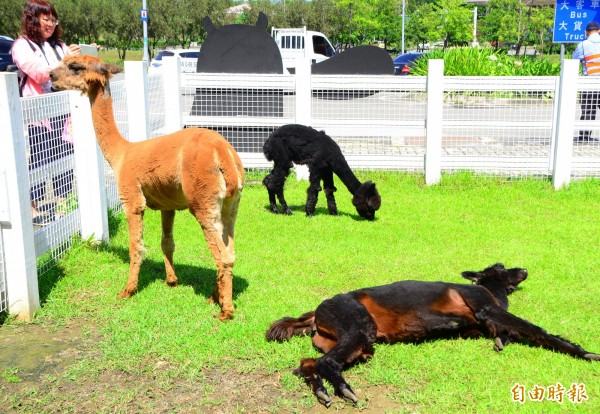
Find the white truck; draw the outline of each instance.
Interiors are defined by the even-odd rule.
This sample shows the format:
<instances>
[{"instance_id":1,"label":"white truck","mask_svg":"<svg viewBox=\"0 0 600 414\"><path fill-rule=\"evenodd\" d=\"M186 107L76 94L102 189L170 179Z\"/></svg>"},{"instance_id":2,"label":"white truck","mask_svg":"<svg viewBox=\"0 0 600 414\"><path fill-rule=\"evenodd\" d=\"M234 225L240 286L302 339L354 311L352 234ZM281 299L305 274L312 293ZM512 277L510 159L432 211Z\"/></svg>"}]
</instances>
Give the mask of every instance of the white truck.
<instances>
[{"instance_id":1,"label":"white truck","mask_svg":"<svg viewBox=\"0 0 600 414\"><path fill-rule=\"evenodd\" d=\"M283 67L291 73L295 73L296 62L298 58L303 58L309 60L313 64L323 61L336 54L336 51L329 40L324 34L319 32L306 30L306 27L300 28L278 28L272 27L271 34L280 50L283 63Z\"/></svg>"}]
</instances>

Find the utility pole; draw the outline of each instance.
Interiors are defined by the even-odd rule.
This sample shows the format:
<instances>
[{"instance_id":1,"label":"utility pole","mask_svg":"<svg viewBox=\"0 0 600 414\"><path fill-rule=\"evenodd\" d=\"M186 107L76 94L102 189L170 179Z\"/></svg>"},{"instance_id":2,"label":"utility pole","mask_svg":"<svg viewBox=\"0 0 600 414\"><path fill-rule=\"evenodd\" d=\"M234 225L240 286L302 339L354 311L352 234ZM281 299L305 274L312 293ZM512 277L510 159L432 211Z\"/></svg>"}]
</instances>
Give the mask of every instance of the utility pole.
<instances>
[{"instance_id":1,"label":"utility pole","mask_svg":"<svg viewBox=\"0 0 600 414\"><path fill-rule=\"evenodd\" d=\"M146 0L142 0L142 8L140 11L140 18L143 24L143 61L147 62L149 61L148 44L148 30L147 26L148 20L148 14L146 6Z\"/></svg>"},{"instance_id":2,"label":"utility pole","mask_svg":"<svg viewBox=\"0 0 600 414\"><path fill-rule=\"evenodd\" d=\"M474 15L473 26L474 24L473 35L473 42L472 46L475 47L479 46L477 39L477 25L478 9L476 5L473 11Z\"/></svg>"},{"instance_id":3,"label":"utility pole","mask_svg":"<svg viewBox=\"0 0 600 414\"><path fill-rule=\"evenodd\" d=\"M405 52L405 0L402 0L402 23L401 42L401 53L404 54Z\"/></svg>"}]
</instances>

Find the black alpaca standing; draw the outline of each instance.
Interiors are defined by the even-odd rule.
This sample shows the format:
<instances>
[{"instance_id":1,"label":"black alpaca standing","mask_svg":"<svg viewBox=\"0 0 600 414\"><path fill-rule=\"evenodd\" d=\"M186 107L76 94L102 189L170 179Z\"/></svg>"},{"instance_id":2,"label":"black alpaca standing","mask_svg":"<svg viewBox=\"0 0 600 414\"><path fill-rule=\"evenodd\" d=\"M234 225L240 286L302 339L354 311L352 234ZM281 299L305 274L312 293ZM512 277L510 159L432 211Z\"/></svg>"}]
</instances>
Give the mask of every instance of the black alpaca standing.
<instances>
[{"instance_id":1,"label":"black alpaca standing","mask_svg":"<svg viewBox=\"0 0 600 414\"><path fill-rule=\"evenodd\" d=\"M263 149L265 157L270 161L274 161L274 169L262 180L268 191L271 210L275 213L279 213L276 203L275 195L278 198L284 213L290 215L291 211L284 198L284 185L293 163L307 165L310 173L309 179L310 183L307 193L307 199L305 209L307 216L312 216L315 211L321 179L326 197L329 212L333 215L338 214L334 193L337 189L334 185L333 177L334 173L340 178L353 196L352 202L359 215L369 220L374 220L375 212L380 208L381 198L374 184L370 180L362 184L350 169L338 145L323 131L318 131L310 127L296 124L289 124L281 127L274 131L265 142Z\"/></svg>"}]
</instances>

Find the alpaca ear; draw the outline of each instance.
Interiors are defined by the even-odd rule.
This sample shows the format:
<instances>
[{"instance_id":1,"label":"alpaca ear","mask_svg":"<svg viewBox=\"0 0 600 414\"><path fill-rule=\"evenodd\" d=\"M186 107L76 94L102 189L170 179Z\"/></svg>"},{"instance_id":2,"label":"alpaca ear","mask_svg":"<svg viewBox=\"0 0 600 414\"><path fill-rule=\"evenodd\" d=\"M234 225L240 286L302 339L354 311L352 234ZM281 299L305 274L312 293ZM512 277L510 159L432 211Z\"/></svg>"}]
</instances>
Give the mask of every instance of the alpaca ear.
<instances>
[{"instance_id":1,"label":"alpaca ear","mask_svg":"<svg viewBox=\"0 0 600 414\"><path fill-rule=\"evenodd\" d=\"M479 282L484 276L485 275L479 272L467 271L465 271L461 273L463 277L473 282L474 283L479 284Z\"/></svg>"},{"instance_id":2,"label":"alpaca ear","mask_svg":"<svg viewBox=\"0 0 600 414\"><path fill-rule=\"evenodd\" d=\"M258 18L256 26L258 28L265 30L267 29L268 22L268 18L263 12L259 12Z\"/></svg>"},{"instance_id":3,"label":"alpaca ear","mask_svg":"<svg viewBox=\"0 0 600 414\"><path fill-rule=\"evenodd\" d=\"M368 181L364 184L367 184L367 189L366 196L369 204L374 210L378 210L380 208L381 202L381 197L378 192L376 188L376 185L370 181Z\"/></svg>"},{"instance_id":4,"label":"alpaca ear","mask_svg":"<svg viewBox=\"0 0 600 414\"><path fill-rule=\"evenodd\" d=\"M105 63L104 65L104 69L105 73L115 74L120 73L124 70L119 66L111 63Z\"/></svg>"}]
</instances>

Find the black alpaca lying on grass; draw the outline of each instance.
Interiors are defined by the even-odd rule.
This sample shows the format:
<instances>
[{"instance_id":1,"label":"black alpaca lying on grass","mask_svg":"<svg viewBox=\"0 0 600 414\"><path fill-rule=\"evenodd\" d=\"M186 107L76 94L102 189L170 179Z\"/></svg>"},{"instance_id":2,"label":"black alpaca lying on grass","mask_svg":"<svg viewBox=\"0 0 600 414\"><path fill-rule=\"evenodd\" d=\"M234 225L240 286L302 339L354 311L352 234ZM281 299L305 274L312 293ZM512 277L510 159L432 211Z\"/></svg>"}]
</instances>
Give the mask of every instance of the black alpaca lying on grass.
<instances>
[{"instance_id":1,"label":"black alpaca lying on grass","mask_svg":"<svg viewBox=\"0 0 600 414\"><path fill-rule=\"evenodd\" d=\"M522 342L584 359L600 361L600 355L588 352L579 346L558 336L550 334L541 328L508 312L508 297L527 276L527 270L519 268L506 269L502 264L496 264L479 272L464 271L462 275L476 284L471 285L437 282L401 281L392 284L362 289L335 296L322 302L315 310L304 314L297 318L286 317L273 323L266 333L267 340L284 341L296 335L312 334L312 344L326 355L319 358L303 359L294 374L303 377L319 401L327 407L332 402L322 381L322 377L332 384L336 395L355 403L359 400L340 373L343 369L357 360L365 361L374 355L373 344L377 342L389 343L404 342L418 343L428 339L461 337L470 338L483 336L495 339L494 349L499 352L510 342Z\"/></svg>"},{"instance_id":2,"label":"black alpaca lying on grass","mask_svg":"<svg viewBox=\"0 0 600 414\"><path fill-rule=\"evenodd\" d=\"M336 190L333 178L334 173L340 178L353 196L352 202L360 216L369 220L374 220L375 212L380 208L381 198L374 184L370 180L362 184L350 169L339 147L334 140L322 131L318 131L310 127L296 124L289 124L281 127L274 131L265 142L263 149L265 157L270 161L274 161L274 168L263 180L263 184L268 188L270 208L274 213L279 213L275 197L279 199L284 214L290 215L291 211L284 198L284 184L294 163L307 165L310 173L305 211L307 216L312 216L315 211L321 179L326 197L329 214L338 215L334 194Z\"/></svg>"}]
</instances>

